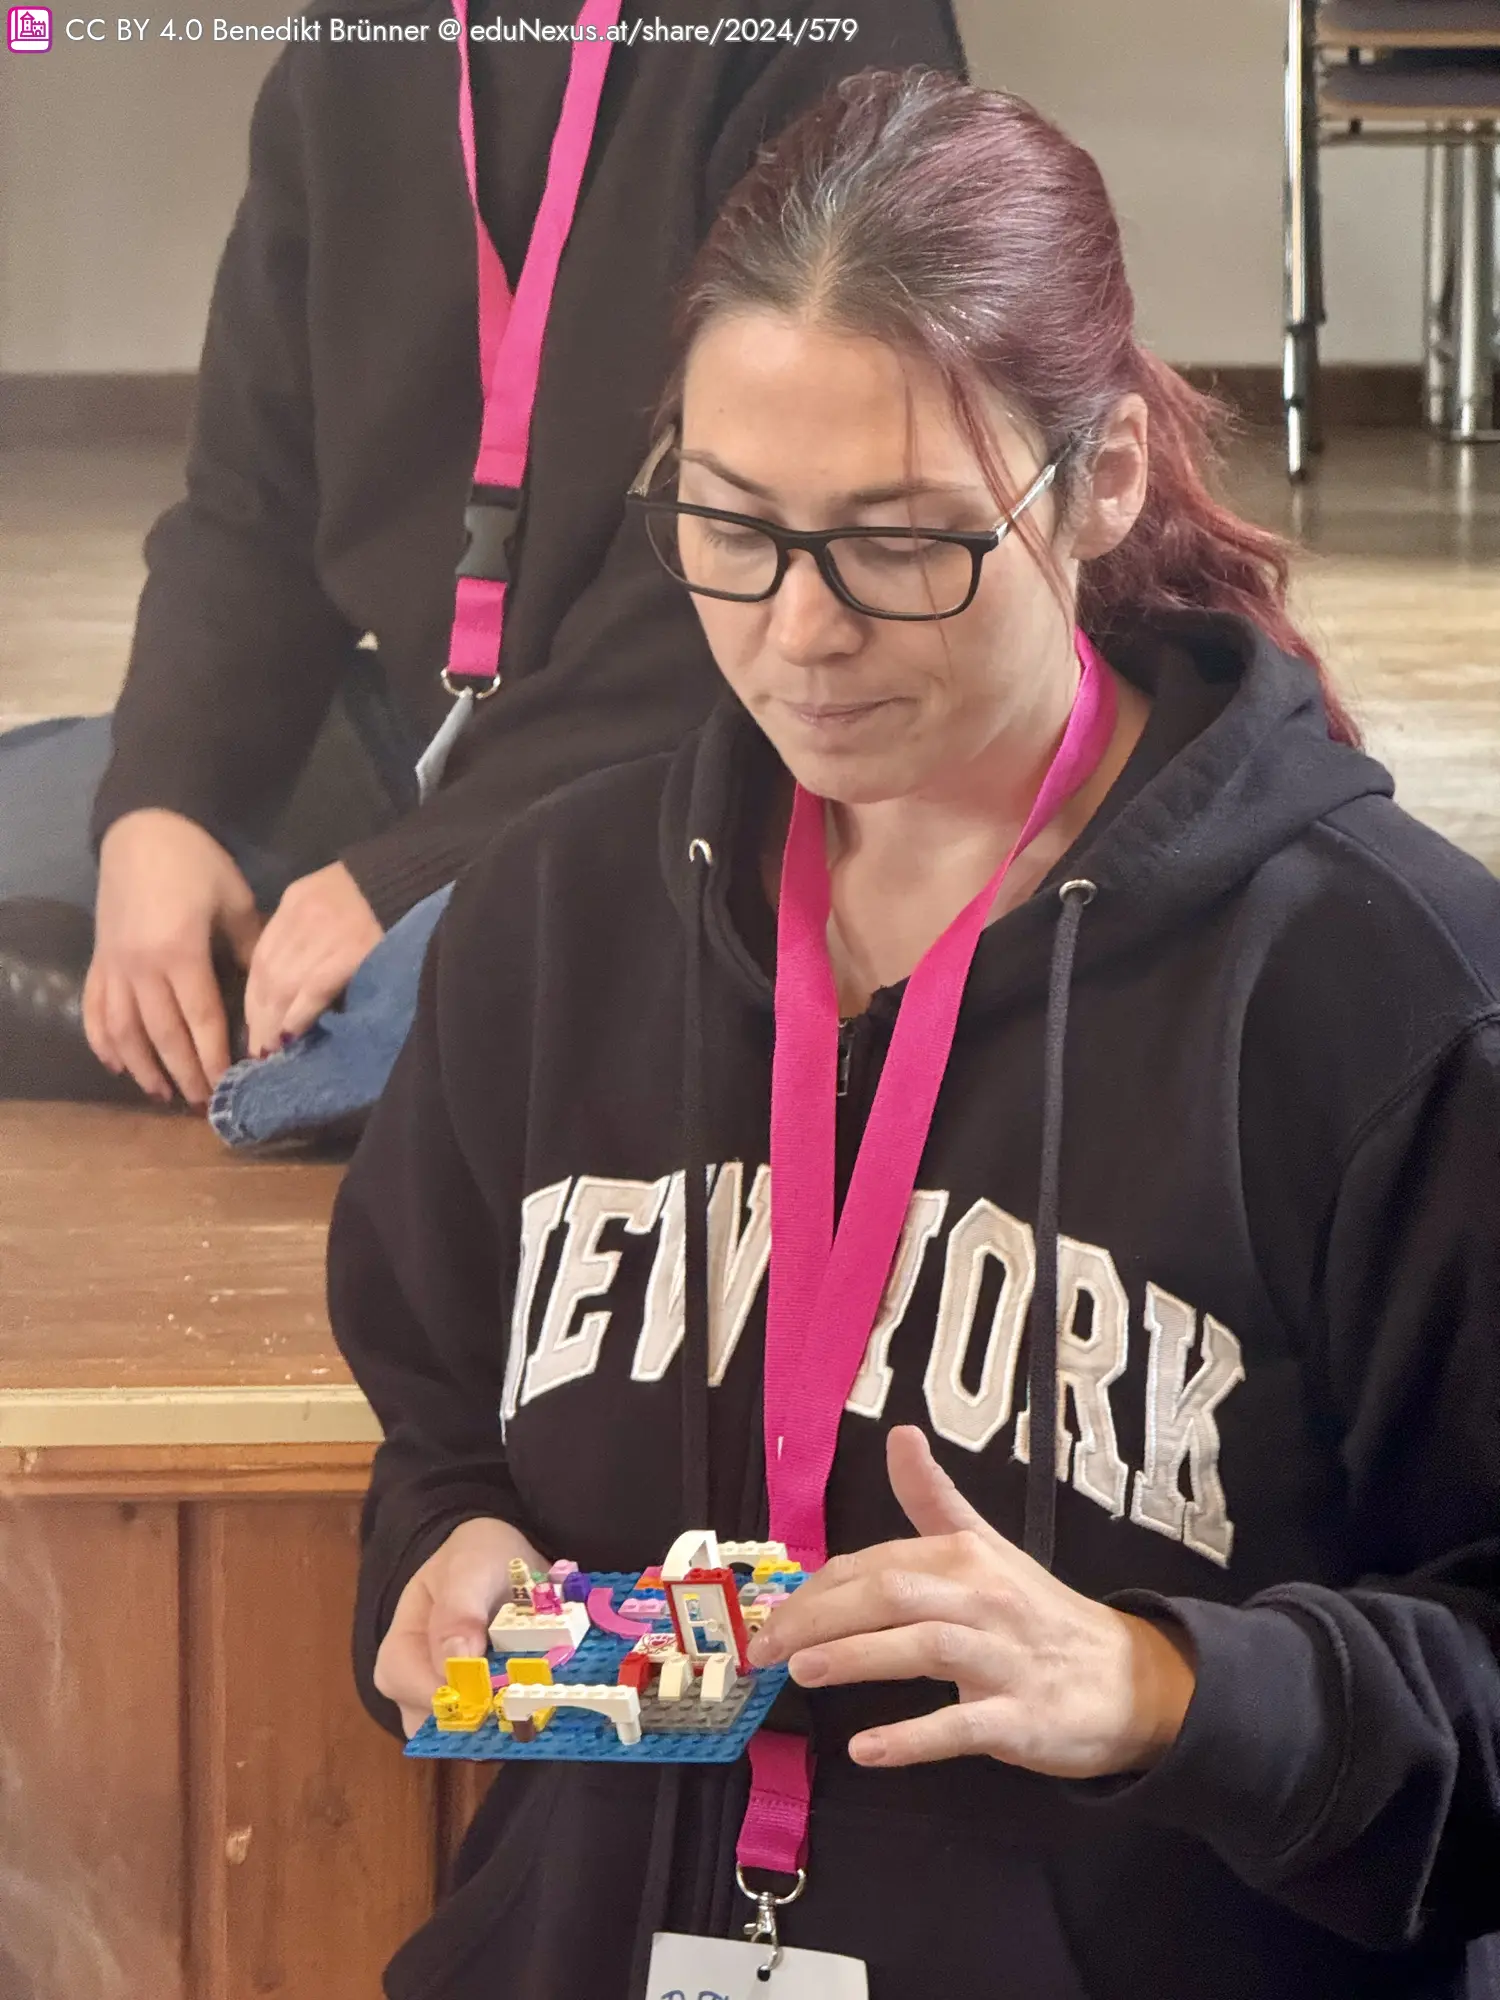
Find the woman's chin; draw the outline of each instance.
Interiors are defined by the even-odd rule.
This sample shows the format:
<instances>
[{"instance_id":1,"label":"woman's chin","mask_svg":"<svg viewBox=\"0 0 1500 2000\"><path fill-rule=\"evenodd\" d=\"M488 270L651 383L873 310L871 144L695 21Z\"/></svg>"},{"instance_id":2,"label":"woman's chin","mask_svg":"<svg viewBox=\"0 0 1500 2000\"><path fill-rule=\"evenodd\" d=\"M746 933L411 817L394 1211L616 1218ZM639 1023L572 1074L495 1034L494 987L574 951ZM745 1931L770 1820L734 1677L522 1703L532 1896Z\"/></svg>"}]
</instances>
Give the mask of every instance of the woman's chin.
<instances>
[{"instance_id":1,"label":"woman's chin","mask_svg":"<svg viewBox=\"0 0 1500 2000\"><path fill-rule=\"evenodd\" d=\"M812 731L780 718L760 718L779 757L798 784L814 795L850 806L877 804L906 795L921 782L922 772L908 745L895 745L874 740L875 731Z\"/></svg>"}]
</instances>

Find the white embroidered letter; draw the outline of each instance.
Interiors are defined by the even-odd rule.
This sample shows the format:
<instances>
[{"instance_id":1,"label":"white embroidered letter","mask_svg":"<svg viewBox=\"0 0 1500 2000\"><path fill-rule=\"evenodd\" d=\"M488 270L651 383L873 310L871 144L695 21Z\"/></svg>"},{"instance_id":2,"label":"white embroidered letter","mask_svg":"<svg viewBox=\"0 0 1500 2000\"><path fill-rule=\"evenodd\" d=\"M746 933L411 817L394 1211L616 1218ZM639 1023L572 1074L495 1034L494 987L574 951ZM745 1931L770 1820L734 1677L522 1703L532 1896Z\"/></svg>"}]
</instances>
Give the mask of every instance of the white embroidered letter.
<instances>
[{"instance_id":1,"label":"white embroidered letter","mask_svg":"<svg viewBox=\"0 0 1500 2000\"><path fill-rule=\"evenodd\" d=\"M942 1290L924 1388L930 1418L936 1434L973 1452L982 1451L1011 1416L1017 1356L1035 1281L1035 1257L1031 1228L983 1198L953 1227L948 1240ZM1002 1286L990 1327L977 1391L968 1390L962 1375L974 1327L986 1260L993 1258L1003 1267Z\"/></svg>"},{"instance_id":2,"label":"white embroidered letter","mask_svg":"<svg viewBox=\"0 0 1500 2000\"><path fill-rule=\"evenodd\" d=\"M940 1228L950 1199L946 1191L916 1191L912 1195L891 1269L861 1365L845 1407L851 1413L877 1419L882 1415L893 1378L887 1358L893 1336L906 1314L927 1247Z\"/></svg>"},{"instance_id":3,"label":"white embroidered letter","mask_svg":"<svg viewBox=\"0 0 1500 2000\"><path fill-rule=\"evenodd\" d=\"M524 1405L549 1390L593 1373L611 1314L605 1309L586 1314L577 1329L570 1331L577 1308L583 1300L607 1294L617 1273L621 1253L599 1251L600 1236L611 1223L621 1222L630 1234L646 1235L654 1228L669 1186L665 1178L652 1183L580 1176L567 1209L568 1231L537 1346L526 1367L521 1399Z\"/></svg>"},{"instance_id":4,"label":"white embroidered letter","mask_svg":"<svg viewBox=\"0 0 1500 2000\"><path fill-rule=\"evenodd\" d=\"M1057 1478L1067 1480L1071 1467L1074 1488L1118 1517L1124 1512L1130 1474L1119 1452L1108 1391L1128 1363L1129 1305L1123 1284L1108 1250L1063 1236L1059 1238L1059 1331L1057 1352L1058 1400ZM1029 1463L1029 1410L1017 1420L1014 1456ZM1086 1292L1092 1304L1092 1332L1086 1340L1077 1331L1079 1307ZM1066 1415L1070 1393L1079 1431L1076 1454Z\"/></svg>"},{"instance_id":5,"label":"white embroidered letter","mask_svg":"<svg viewBox=\"0 0 1500 2000\"><path fill-rule=\"evenodd\" d=\"M1194 1308L1153 1285L1147 1285L1145 1323L1151 1338L1145 1410L1144 1468L1136 1477L1131 1508L1132 1521L1175 1539L1222 1566L1228 1566L1234 1533L1219 1469L1219 1434L1213 1411L1235 1386L1245 1379L1240 1345L1234 1334L1209 1315L1202 1317L1202 1362L1190 1383L1186 1381L1188 1357L1194 1343L1198 1320ZM1193 1499L1185 1500L1178 1483L1185 1458L1189 1465Z\"/></svg>"},{"instance_id":6,"label":"white embroidered letter","mask_svg":"<svg viewBox=\"0 0 1500 2000\"><path fill-rule=\"evenodd\" d=\"M520 1264L514 1300L501 1409L502 1436L510 1420L515 1416L535 1295L549 1237L559 1223L570 1184L566 1179L531 1193L522 1203Z\"/></svg>"},{"instance_id":7,"label":"white embroidered letter","mask_svg":"<svg viewBox=\"0 0 1500 2000\"><path fill-rule=\"evenodd\" d=\"M708 1214L708 1265L710 1381L719 1386L732 1359L767 1268L770 1251L770 1170L765 1164L758 1168L744 1215L742 1162L725 1163L714 1176ZM659 1242L647 1290L641 1330L632 1367L632 1380L661 1381L681 1346L684 1330L685 1249L684 1235L683 1172L672 1175Z\"/></svg>"}]
</instances>

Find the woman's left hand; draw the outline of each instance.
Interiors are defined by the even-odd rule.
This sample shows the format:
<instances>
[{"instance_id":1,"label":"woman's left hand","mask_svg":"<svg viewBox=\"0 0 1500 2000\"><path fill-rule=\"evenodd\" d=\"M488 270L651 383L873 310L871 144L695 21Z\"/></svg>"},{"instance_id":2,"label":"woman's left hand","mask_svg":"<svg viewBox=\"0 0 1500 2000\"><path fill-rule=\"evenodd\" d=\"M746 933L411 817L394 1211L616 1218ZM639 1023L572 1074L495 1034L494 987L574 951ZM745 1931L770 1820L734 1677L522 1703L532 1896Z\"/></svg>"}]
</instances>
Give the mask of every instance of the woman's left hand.
<instances>
[{"instance_id":1,"label":"woman's left hand","mask_svg":"<svg viewBox=\"0 0 1500 2000\"><path fill-rule=\"evenodd\" d=\"M1113 1610L1066 1587L987 1524L938 1466L920 1429L902 1426L889 1433L887 1457L891 1487L918 1536L834 1558L777 1608L750 1648L756 1667L788 1660L793 1680L808 1688L924 1678L957 1686L958 1703L854 1736L849 1753L858 1764L891 1767L980 1754L1047 1775L1079 1779L1139 1771L1157 1761L1177 1738L1194 1688L1193 1655L1185 1632Z\"/></svg>"}]
</instances>

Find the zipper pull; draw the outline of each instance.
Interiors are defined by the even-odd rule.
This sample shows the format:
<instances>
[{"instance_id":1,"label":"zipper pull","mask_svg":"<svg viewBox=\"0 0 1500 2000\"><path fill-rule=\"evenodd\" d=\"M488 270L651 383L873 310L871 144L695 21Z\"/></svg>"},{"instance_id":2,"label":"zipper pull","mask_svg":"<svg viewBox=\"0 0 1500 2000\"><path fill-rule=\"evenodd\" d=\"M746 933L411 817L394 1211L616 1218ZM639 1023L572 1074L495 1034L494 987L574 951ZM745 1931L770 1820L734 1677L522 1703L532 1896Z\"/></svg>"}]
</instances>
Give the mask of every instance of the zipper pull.
<instances>
[{"instance_id":1,"label":"zipper pull","mask_svg":"<svg viewBox=\"0 0 1500 2000\"><path fill-rule=\"evenodd\" d=\"M847 1097L856 1024L853 1019L841 1019L839 1023L836 1096L840 1099Z\"/></svg>"}]
</instances>

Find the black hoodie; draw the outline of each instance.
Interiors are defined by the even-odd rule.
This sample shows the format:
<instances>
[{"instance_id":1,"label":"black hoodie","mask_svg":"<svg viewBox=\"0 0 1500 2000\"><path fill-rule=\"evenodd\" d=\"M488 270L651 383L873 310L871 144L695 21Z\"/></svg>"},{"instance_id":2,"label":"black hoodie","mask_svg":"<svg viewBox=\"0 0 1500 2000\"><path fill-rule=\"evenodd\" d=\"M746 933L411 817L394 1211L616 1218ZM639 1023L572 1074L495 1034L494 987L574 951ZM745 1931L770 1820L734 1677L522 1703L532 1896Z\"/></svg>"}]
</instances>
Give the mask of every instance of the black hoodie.
<instances>
[{"instance_id":1,"label":"black hoodie","mask_svg":"<svg viewBox=\"0 0 1500 2000\"><path fill-rule=\"evenodd\" d=\"M361 634L374 633L394 701L416 739L425 740L448 707L441 687L480 418L474 228L458 142L458 53L437 35L450 0L316 0L321 40L294 44L271 69L254 113L248 185L218 273L201 366L186 493L147 538L148 574L93 827L96 841L129 810L174 809L228 841L236 830L264 833L295 782ZM762 144L842 77L869 66L963 67L949 0L861 0L854 39L640 41L611 53L587 172L549 314L498 695L480 708L433 799L342 857L384 925L454 877L502 826L559 785L590 771L674 744L709 711L719 683L690 605L638 535L623 532L623 497L650 445L650 417L667 375L671 299L717 208ZM477 42L473 62L479 203L513 285L524 261L568 70L566 44ZM645 0L624 7L624 24L715 30L717 0ZM474 1L478 25L574 22L579 0ZM421 41L332 43L330 21L341 16L421 33ZM776 21L819 18L807 0L788 0Z\"/></svg>"},{"instance_id":2,"label":"black hoodie","mask_svg":"<svg viewBox=\"0 0 1500 2000\"><path fill-rule=\"evenodd\" d=\"M856 1770L841 1750L855 1728L934 1704L929 1684L823 1691L808 1697L818 1758L808 1894L785 1914L787 1940L865 1957L875 2000L952 1991L1026 2000L1273 2000L1465 1994L1465 1943L1500 1921L1500 1184L1500 885L1395 805L1384 769L1330 739L1313 675L1232 619L1180 615L1114 650L1113 662L1155 698L1145 734L1102 808L1041 889L982 934L883 1315L843 1423L827 1503L834 1552L909 1533L885 1482L883 1431L915 1421L972 1503L1019 1541L1026 1467L1016 1460L1044 1088L1064 1089L1056 1572L1086 1594L1183 1622L1197 1648L1198 1684L1179 1742L1148 1775L1091 1785L1043 1779L982 1759L900 1772ZM417 1025L341 1192L330 1244L330 1298L337 1337L386 1428L368 1501L356 1651L367 1700L374 1653L400 1588L459 1519L490 1513L522 1526L542 1551L606 1570L654 1561L683 1526L681 1288L684 1046L715 1174L710 1229L712 1526L737 1538L764 1531L760 1425L774 933L753 863L775 756L729 699L681 750L583 781L534 809L461 885L429 965ZM462 1854L458 1889L388 1974L396 2000L623 2000L650 1927L728 1931L748 1915L731 1882L744 1773L524 1765L503 1770ZM1078 934L1066 1048L1044 1066L1044 1016L1064 880L1097 885ZM858 1026L839 1123L845 1166L869 1105L900 994L880 991ZM701 1018L686 1018L684 980L699 937ZM689 868L692 839L712 844L713 869Z\"/></svg>"}]
</instances>

